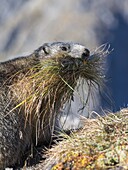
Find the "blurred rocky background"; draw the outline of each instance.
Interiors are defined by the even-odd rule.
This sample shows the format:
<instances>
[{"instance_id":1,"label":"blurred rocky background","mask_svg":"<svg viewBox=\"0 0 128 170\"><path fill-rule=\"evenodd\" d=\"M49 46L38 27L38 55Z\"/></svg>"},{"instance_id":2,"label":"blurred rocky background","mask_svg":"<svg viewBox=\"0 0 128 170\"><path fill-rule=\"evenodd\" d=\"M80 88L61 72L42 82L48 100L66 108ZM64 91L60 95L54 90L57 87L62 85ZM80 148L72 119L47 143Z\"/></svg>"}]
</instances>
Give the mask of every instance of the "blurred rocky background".
<instances>
[{"instance_id":1,"label":"blurred rocky background","mask_svg":"<svg viewBox=\"0 0 128 170\"><path fill-rule=\"evenodd\" d=\"M107 77L108 81L106 85L110 92L110 97L113 101L112 103L108 101L108 105L104 98L100 101L102 102L101 108L105 109L109 109L113 111L117 111L122 107L126 107L128 102L128 35L128 0L70 0L67 1L59 0L3 0L5 1L0 0L0 61L2 61L19 56L25 55L30 53L41 45L45 42L62 41L73 41L78 42L83 44L92 51L97 47L102 44L107 42L111 44L111 47L115 49L108 58L108 62L106 66L107 70Z\"/></svg>"}]
</instances>

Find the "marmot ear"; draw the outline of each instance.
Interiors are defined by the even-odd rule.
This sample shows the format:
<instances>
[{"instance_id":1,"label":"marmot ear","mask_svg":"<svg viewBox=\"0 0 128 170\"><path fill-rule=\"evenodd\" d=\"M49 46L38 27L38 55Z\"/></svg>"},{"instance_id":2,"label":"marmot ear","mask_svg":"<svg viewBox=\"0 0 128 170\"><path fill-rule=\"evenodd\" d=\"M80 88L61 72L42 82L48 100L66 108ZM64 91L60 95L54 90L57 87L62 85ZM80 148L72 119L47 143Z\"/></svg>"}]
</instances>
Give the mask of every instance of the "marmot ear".
<instances>
[{"instance_id":1,"label":"marmot ear","mask_svg":"<svg viewBox=\"0 0 128 170\"><path fill-rule=\"evenodd\" d=\"M42 46L42 50L45 52L43 53L47 55L50 54L50 49L48 43L46 43Z\"/></svg>"},{"instance_id":2,"label":"marmot ear","mask_svg":"<svg viewBox=\"0 0 128 170\"><path fill-rule=\"evenodd\" d=\"M43 55L43 57L49 54L50 54L50 48L48 44L49 43L46 43L44 44L36 50L35 49L35 53L36 57L42 57Z\"/></svg>"}]
</instances>

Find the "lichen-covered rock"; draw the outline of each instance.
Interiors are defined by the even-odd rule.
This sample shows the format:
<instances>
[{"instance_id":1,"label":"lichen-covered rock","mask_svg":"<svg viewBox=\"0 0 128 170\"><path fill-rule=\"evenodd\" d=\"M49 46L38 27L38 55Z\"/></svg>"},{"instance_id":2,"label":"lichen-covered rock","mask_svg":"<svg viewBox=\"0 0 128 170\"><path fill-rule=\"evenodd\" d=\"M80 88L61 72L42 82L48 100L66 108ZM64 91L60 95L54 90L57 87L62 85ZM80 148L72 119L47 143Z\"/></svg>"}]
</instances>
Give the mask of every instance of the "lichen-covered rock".
<instances>
[{"instance_id":1,"label":"lichen-covered rock","mask_svg":"<svg viewBox=\"0 0 128 170\"><path fill-rule=\"evenodd\" d=\"M45 170L61 170L65 169L76 170L82 170L86 169L91 170L96 169L103 170L101 169L117 170L128 169L128 109L124 109L119 112L115 114L111 113L103 117L99 117L95 119L87 119L84 121L85 125L83 129L71 134L71 136L63 136L65 139L47 151L47 159L43 162L31 168L34 170L44 169Z\"/></svg>"}]
</instances>

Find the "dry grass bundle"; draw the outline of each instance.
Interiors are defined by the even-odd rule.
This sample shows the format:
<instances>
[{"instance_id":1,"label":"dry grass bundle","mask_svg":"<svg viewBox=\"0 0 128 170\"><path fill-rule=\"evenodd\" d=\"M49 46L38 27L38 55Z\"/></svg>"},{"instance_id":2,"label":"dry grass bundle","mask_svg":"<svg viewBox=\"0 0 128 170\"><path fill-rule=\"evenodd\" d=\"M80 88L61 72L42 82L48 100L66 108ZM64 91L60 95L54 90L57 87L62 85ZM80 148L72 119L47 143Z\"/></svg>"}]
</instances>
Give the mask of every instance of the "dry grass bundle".
<instances>
[{"instance_id":1,"label":"dry grass bundle","mask_svg":"<svg viewBox=\"0 0 128 170\"><path fill-rule=\"evenodd\" d=\"M66 102L71 100L73 96L74 89L78 82L82 79L86 81L89 87L97 85L100 87L103 85L104 75L102 70L104 58L109 52L109 46L104 45L97 49L94 54L85 59L79 58L74 58L71 56L63 54L58 54L54 56L43 59L40 63L29 69L27 73L22 75L14 84L10 86L11 89L15 95L19 102L15 108L25 108L25 114L26 122L29 122L31 125L36 127L36 135L38 139L40 132L41 127L44 131L48 124L51 128L52 133L56 116L64 104ZM17 73L16 76L19 74L21 73Z\"/></svg>"}]
</instances>

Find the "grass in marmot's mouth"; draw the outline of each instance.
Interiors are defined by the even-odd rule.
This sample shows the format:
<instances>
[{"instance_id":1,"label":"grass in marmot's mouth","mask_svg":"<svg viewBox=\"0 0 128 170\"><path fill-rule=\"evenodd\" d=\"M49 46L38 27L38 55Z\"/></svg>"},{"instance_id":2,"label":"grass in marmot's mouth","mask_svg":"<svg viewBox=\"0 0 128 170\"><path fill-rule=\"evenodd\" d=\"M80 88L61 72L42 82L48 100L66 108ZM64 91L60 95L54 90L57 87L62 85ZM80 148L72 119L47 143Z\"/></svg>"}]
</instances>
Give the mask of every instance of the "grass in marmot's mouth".
<instances>
[{"instance_id":1,"label":"grass in marmot's mouth","mask_svg":"<svg viewBox=\"0 0 128 170\"><path fill-rule=\"evenodd\" d=\"M59 111L63 104L69 100L71 100L75 87L80 79L84 79L89 86L97 84L99 87L103 85L104 76L102 67L102 62L104 61L104 57L109 53L109 46L106 50L106 45L100 47L92 56L91 55L88 59L84 60L80 58L74 58L70 56L60 55L60 54L56 56L42 60L42 62L29 70L26 75L23 76L14 86L14 90L19 100L19 104L17 104L16 108L21 106L25 106L25 110L26 118L31 119L31 113L34 112L34 116L38 119L42 116L42 121L45 120L46 116L49 115L56 115ZM51 120L53 117L51 116ZM49 119L50 121L50 116Z\"/></svg>"}]
</instances>

